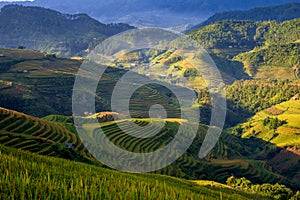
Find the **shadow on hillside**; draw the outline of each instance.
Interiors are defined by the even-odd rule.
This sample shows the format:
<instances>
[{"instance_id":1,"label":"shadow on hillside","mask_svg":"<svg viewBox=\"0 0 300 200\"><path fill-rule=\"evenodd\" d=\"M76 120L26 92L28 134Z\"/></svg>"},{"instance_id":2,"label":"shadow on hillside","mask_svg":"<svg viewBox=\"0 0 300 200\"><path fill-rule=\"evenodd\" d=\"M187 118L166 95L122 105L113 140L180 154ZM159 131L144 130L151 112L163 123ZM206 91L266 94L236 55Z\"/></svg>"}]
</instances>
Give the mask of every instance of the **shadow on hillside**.
<instances>
[{"instance_id":1,"label":"shadow on hillside","mask_svg":"<svg viewBox=\"0 0 300 200\"><path fill-rule=\"evenodd\" d=\"M280 175L286 178L278 177L278 182L284 184L289 187L295 190L300 190L300 150L293 148L283 148L276 146L276 145L258 138L250 137L252 138L242 138L232 135L224 133L221 139L224 143L234 151L238 152L245 158L251 160L263 161L265 164L264 168L273 173L273 172ZM248 179L262 184L261 179L262 177L247 177ZM233 175L240 176L239 172L233 172ZM256 169L261 170L258 165ZM259 175L263 176L263 172ZM228 156L230 160L230 155L228 155Z\"/></svg>"},{"instance_id":2,"label":"shadow on hillside","mask_svg":"<svg viewBox=\"0 0 300 200\"><path fill-rule=\"evenodd\" d=\"M226 84L232 84L235 80L246 79L251 79L251 77L244 71L244 67L243 63L236 61L230 60L216 55L211 53L210 55L214 61L221 73L223 79Z\"/></svg>"}]
</instances>

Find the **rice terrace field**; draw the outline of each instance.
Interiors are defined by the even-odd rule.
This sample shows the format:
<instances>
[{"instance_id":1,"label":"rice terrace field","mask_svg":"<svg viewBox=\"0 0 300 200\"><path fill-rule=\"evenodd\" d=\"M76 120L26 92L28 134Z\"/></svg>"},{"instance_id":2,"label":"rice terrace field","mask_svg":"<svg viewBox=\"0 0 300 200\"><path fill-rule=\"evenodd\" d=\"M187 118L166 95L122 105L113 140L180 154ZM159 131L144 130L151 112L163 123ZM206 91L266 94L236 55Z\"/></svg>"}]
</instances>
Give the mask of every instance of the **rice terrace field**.
<instances>
[{"instance_id":1,"label":"rice terrace field","mask_svg":"<svg viewBox=\"0 0 300 200\"><path fill-rule=\"evenodd\" d=\"M161 1L155 0L131 1L109 0L105 1L53 0L12 1L0 0L0 200L47 200L58 199L71 200L76 199L99 200L197 200L300 200L300 5L299 0L247 1L230 0L218 1L183 0Z\"/></svg>"}]
</instances>

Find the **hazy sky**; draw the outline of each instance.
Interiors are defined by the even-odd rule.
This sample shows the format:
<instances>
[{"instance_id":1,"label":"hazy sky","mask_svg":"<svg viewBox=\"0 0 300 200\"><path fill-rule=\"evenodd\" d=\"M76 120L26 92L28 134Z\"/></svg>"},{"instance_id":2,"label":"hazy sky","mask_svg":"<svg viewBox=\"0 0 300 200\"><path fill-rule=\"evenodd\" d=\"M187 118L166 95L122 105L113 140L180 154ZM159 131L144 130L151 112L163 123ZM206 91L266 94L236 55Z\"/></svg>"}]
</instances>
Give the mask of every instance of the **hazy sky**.
<instances>
[{"instance_id":1,"label":"hazy sky","mask_svg":"<svg viewBox=\"0 0 300 200\"><path fill-rule=\"evenodd\" d=\"M0 0L0 2L12 2L25 1L35 1L33 0Z\"/></svg>"}]
</instances>

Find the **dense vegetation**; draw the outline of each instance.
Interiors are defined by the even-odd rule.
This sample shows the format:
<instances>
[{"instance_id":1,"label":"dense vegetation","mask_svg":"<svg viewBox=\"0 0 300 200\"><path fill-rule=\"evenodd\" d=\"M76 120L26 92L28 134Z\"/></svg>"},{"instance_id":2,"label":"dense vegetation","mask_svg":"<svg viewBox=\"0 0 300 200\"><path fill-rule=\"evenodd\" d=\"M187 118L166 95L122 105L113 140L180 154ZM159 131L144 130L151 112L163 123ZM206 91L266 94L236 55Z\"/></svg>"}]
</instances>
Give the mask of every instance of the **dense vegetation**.
<instances>
[{"instance_id":1,"label":"dense vegetation","mask_svg":"<svg viewBox=\"0 0 300 200\"><path fill-rule=\"evenodd\" d=\"M2 8L0 14L0 32L1 36L0 41L1 46L8 47L13 47L15 48L22 45L30 49L40 50L50 52L56 53L62 56L70 56L78 54L82 54L84 50L88 49L89 43L91 43L95 40L102 40L109 36L134 28L126 24L103 24L85 14L79 14L73 15L63 14L53 10L37 7L26 7L15 5L9 5Z\"/></svg>"},{"instance_id":2,"label":"dense vegetation","mask_svg":"<svg viewBox=\"0 0 300 200\"><path fill-rule=\"evenodd\" d=\"M249 191L250 192L259 193L270 198L280 200L286 200L291 199L295 200L299 198L299 193L296 193L294 197L293 194L292 190L283 185L277 184L274 185L270 184L263 184L261 185L257 184L253 184L248 180L244 178L237 178L233 176L230 176L226 182L229 186L243 190Z\"/></svg>"},{"instance_id":3,"label":"dense vegetation","mask_svg":"<svg viewBox=\"0 0 300 200\"><path fill-rule=\"evenodd\" d=\"M300 18L282 22L270 21L262 21L258 22L252 21L231 20L219 21L189 33L189 35L209 50L218 67L222 70L225 66L227 71L233 70L239 72L232 77L239 77L236 79L248 78L240 72L245 72L248 76L265 79L270 78L290 78L294 78L299 76L300 52L299 39L300 41L300 30L299 28ZM239 70L238 64L242 64L244 69ZM223 58L224 62L220 62ZM231 72L230 74L235 74Z\"/></svg>"},{"instance_id":4,"label":"dense vegetation","mask_svg":"<svg viewBox=\"0 0 300 200\"><path fill-rule=\"evenodd\" d=\"M252 48L258 45L264 44L268 45L272 44L275 45L290 43L297 41L300 37L299 32L299 19L293 19L295 20L285 21L280 23L273 21L256 22L247 20L229 20L219 21L209 25L193 31L189 33L191 37L198 41L198 42L206 47L211 48L227 48L230 46L233 48L241 48L245 46Z\"/></svg>"},{"instance_id":5,"label":"dense vegetation","mask_svg":"<svg viewBox=\"0 0 300 200\"><path fill-rule=\"evenodd\" d=\"M286 80L267 80L248 80L244 81L237 81L231 85L227 87L226 91L227 91L228 106L229 110L234 112L229 112L228 124L233 124L239 121L246 119L255 113L262 110L270 107L277 104L288 100L300 92L300 90L297 82ZM233 114L237 113L239 117ZM229 115L232 114L232 116Z\"/></svg>"},{"instance_id":6,"label":"dense vegetation","mask_svg":"<svg viewBox=\"0 0 300 200\"><path fill-rule=\"evenodd\" d=\"M252 51L245 53L239 55L235 57L235 59L243 62L248 63L248 65L252 65L250 67L265 66L275 66L273 67L280 66L290 68L291 72L293 66L300 66L300 43L290 43L288 44L277 44L271 45L261 48L257 48Z\"/></svg>"},{"instance_id":7,"label":"dense vegetation","mask_svg":"<svg viewBox=\"0 0 300 200\"><path fill-rule=\"evenodd\" d=\"M243 63L249 74L256 77L261 76L260 78L264 78L267 76L275 78L293 78L293 71L292 66L297 68L293 70L298 70L300 63L300 48L299 44L300 32L299 26L300 20L296 18L295 20L287 21L280 23L273 22L265 23L264 24L265 27L259 30L269 30L263 33L264 42L264 46L259 46L255 48L251 51L237 55L234 59ZM281 69L281 74L274 74L275 71ZM268 68L265 66L271 66Z\"/></svg>"},{"instance_id":8,"label":"dense vegetation","mask_svg":"<svg viewBox=\"0 0 300 200\"><path fill-rule=\"evenodd\" d=\"M250 21L233 21L221 21L204 27L190 33L190 36L197 41L202 45L208 48L228 48L229 46L242 48L247 47L253 48L256 44L257 40L256 36L259 23Z\"/></svg>"}]
</instances>

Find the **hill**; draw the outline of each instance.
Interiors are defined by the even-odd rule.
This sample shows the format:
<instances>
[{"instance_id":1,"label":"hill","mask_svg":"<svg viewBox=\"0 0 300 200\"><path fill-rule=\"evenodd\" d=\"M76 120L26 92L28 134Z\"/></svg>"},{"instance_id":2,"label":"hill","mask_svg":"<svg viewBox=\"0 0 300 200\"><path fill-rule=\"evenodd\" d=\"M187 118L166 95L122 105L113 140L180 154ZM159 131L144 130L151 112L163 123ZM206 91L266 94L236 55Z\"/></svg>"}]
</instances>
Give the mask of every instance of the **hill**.
<instances>
[{"instance_id":1,"label":"hill","mask_svg":"<svg viewBox=\"0 0 300 200\"><path fill-rule=\"evenodd\" d=\"M45 55L37 51L14 49L0 49L0 54L4 54L0 58L0 87L0 106L15 110L35 116L42 117L52 114L68 115L72 116L72 92L77 72L82 62L76 60L56 58L51 55ZM178 116L177 108L175 100L173 103L174 95L168 93L170 91L163 86L152 85L152 86L141 89L136 92L136 97L131 99L136 102L136 106L132 106L132 111L136 110L135 116L148 116L148 107L151 102L160 102L167 106L169 110L173 110L173 117ZM110 111L110 100L112 93L112 89L121 76L128 71L123 69L109 68L105 71L104 77L105 81L100 82L97 92L97 98L96 102L97 112L106 111ZM149 95L149 100L147 104L142 104L145 93Z\"/></svg>"},{"instance_id":2,"label":"hill","mask_svg":"<svg viewBox=\"0 0 300 200\"><path fill-rule=\"evenodd\" d=\"M126 199L130 198L145 199L214 199L222 198L229 199L253 199L254 196L257 199L269 199L261 194L252 194L223 185L209 182L196 183L181 179L158 175L140 174L129 174L92 166L85 164L68 161L62 159L40 156L30 153L10 148L4 147L0 144L0 160L2 164L0 170L2 176L0 176L0 188L1 198L34 199L57 198L72 199L76 198L89 199L93 198L98 199Z\"/></svg>"},{"instance_id":3,"label":"hill","mask_svg":"<svg viewBox=\"0 0 300 200\"><path fill-rule=\"evenodd\" d=\"M5 47L13 47L24 46L30 49L40 50L46 52L56 53L61 56L70 56L83 53L83 51L89 48L89 44L92 44L95 40L100 41L112 35L134 28L126 24L108 24L108 25L101 23L85 14L74 14L76 15L63 14L56 11L39 7L27 7L16 5L10 5L2 7L0 14L0 33L2 36L0 39L0 46Z\"/></svg>"},{"instance_id":4,"label":"hill","mask_svg":"<svg viewBox=\"0 0 300 200\"><path fill-rule=\"evenodd\" d=\"M231 85L226 88L227 96L228 113L227 114L227 124L233 126L248 119L250 117L254 115L258 112L268 108L274 105L281 103L290 99L296 94L300 93L299 85L299 81L295 80L280 80L273 79L269 80L246 80L244 81L240 80L235 82Z\"/></svg>"},{"instance_id":5,"label":"hill","mask_svg":"<svg viewBox=\"0 0 300 200\"><path fill-rule=\"evenodd\" d=\"M295 73L298 69L300 65L300 60L299 53L300 47L299 43L300 35L300 19L296 19L287 21L280 23L272 22L265 24L268 31L264 33L264 41L263 45L258 46L252 50L248 52L242 53L238 55L233 58L235 60L243 63L246 70L250 76L258 78L294 78L298 76L298 71L296 75Z\"/></svg>"},{"instance_id":6,"label":"hill","mask_svg":"<svg viewBox=\"0 0 300 200\"><path fill-rule=\"evenodd\" d=\"M281 5L275 6L263 7L259 7L248 10L240 10L223 12L217 13L210 17L208 19L201 23L193 27L192 28L192 29L196 29L202 27L212 24L218 21L229 20L244 20L259 21L263 21L274 20L278 22L295 19L300 17L300 3L292 2L294 3L289 3Z\"/></svg>"},{"instance_id":7,"label":"hill","mask_svg":"<svg viewBox=\"0 0 300 200\"><path fill-rule=\"evenodd\" d=\"M300 37L299 32L299 19L295 19L282 22L268 21L259 22L249 21L220 21L190 32L189 35L210 51L212 55L216 55L216 58L226 59L229 64L229 68L232 68L241 64L243 69L238 73L241 75L241 71L246 72L249 77L268 79L266 78L278 78L280 79L295 78L294 70L299 72L298 67L300 62L299 53L299 41ZM218 68L222 69L222 62L218 65L217 61ZM291 68L295 65L295 69Z\"/></svg>"}]
</instances>

